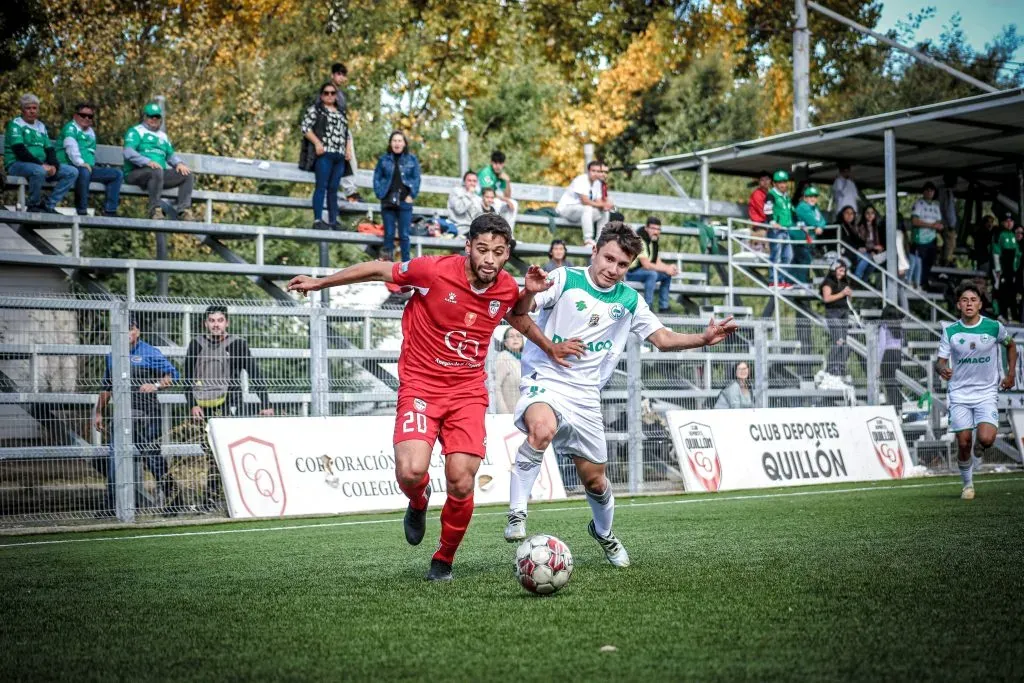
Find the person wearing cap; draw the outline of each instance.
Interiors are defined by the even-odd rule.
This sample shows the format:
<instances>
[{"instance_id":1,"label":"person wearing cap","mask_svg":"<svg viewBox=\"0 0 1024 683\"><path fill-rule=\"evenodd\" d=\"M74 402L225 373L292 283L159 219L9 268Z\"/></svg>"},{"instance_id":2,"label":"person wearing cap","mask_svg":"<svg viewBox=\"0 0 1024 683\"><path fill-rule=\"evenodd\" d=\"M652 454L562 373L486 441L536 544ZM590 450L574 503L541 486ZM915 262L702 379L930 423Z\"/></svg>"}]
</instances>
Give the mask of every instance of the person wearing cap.
<instances>
[{"instance_id":1,"label":"person wearing cap","mask_svg":"<svg viewBox=\"0 0 1024 683\"><path fill-rule=\"evenodd\" d=\"M1013 216L1010 211L1002 211L998 233L992 244L993 281L996 294L997 316L1009 322L1017 313L1017 296L1020 285L1019 271L1021 264L1021 252L1016 239Z\"/></svg>"},{"instance_id":2,"label":"person wearing cap","mask_svg":"<svg viewBox=\"0 0 1024 683\"><path fill-rule=\"evenodd\" d=\"M93 126L96 108L93 104L84 102L76 105L72 120L66 123L60 134L60 147L57 151L58 160L63 164L73 165L79 171L75 185L76 211L79 215L87 215L89 186L92 181L105 185L105 199L103 215L110 217L116 216L119 205L121 188L124 178L122 170L108 166L97 166L95 161L96 145L96 134Z\"/></svg>"},{"instance_id":3,"label":"person wearing cap","mask_svg":"<svg viewBox=\"0 0 1024 683\"><path fill-rule=\"evenodd\" d=\"M175 513L174 507L178 504L177 487L161 451L161 420L158 394L180 378L178 371L158 349L140 339L140 328L138 319L133 315L129 320L129 349L132 433L132 439L140 462L151 472L164 496L163 513ZM106 356L105 371L93 418L96 429L101 432L105 431L103 415L106 407L112 397L112 353ZM107 463L106 471L108 482L112 481L113 468ZM118 424L117 433L122 433ZM142 482L138 482L140 490Z\"/></svg>"},{"instance_id":4,"label":"person wearing cap","mask_svg":"<svg viewBox=\"0 0 1024 683\"><path fill-rule=\"evenodd\" d=\"M808 185L803 192L803 196L795 208L796 227L789 230L790 236L794 241L793 252L794 252L793 263L810 266L812 259L811 244L817 239L822 239L827 221L817 205L819 197L819 191L812 185ZM795 277L805 283L810 281L810 269L801 269L794 273Z\"/></svg>"},{"instance_id":5,"label":"person wearing cap","mask_svg":"<svg viewBox=\"0 0 1024 683\"><path fill-rule=\"evenodd\" d=\"M913 230L912 235L912 252L921 260L920 281L922 288L927 288L930 274L937 252L936 240L938 233L943 230L941 207L935 198L937 190L935 184L929 181L923 186L922 197L913 204L911 214Z\"/></svg>"},{"instance_id":6,"label":"person wearing cap","mask_svg":"<svg viewBox=\"0 0 1024 683\"><path fill-rule=\"evenodd\" d=\"M747 210L749 220L757 225L751 227L751 234L754 239L751 240L751 250L759 252L768 252L767 246L762 240L766 234L766 229L762 226L768 223L768 218L765 212L765 206L772 183L772 176L768 171L764 170L759 172L756 186L749 197Z\"/></svg>"},{"instance_id":7,"label":"person wearing cap","mask_svg":"<svg viewBox=\"0 0 1024 683\"><path fill-rule=\"evenodd\" d=\"M787 288L792 286L793 278L779 272L780 268L784 268L793 262L793 246L789 239L789 229L794 227L793 208L788 192L789 174L783 170L777 170L772 177L773 185L769 192L764 208L766 216L771 227L768 232L768 239L773 240L770 244L770 260L774 266L770 286L774 287Z\"/></svg>"},{"instance_id":8,"label":"person wearing cap","mask_svg":"<svg viewBox=\"0 0 1024 683\"><path fill-rule=\"evenodd\" d=\"M21 115L9 122L5 130L4 161L7 175L24 177L28 184L28 210L33 212L56 213L56 207L74 185L79 171L73 166L59 162L53 143L49 139L46 126L38 119L40 100L31 93L20 96ZM42 200L42 184L48 180L54 182L55 187L46 200Z\"/></svg>"},{"instance_id":9,"label":"person wearing cap","mask_svg":"<svg viewBox=\"0 0 1024 683\"><path fill-rule=\"evenodd\" d=\"M179 187L175 209L179 220L192 220L191 203L194 177L174 148L166 133L161 130L162 110L158 103L150 102L143 109L142 121L128 130L124 135L123 153L125 161L123 168L126 182L146 189L149 197L148 216L153 219L165 219L160 203L162 194L165 188Z\"/></svg>"}]
</instances>

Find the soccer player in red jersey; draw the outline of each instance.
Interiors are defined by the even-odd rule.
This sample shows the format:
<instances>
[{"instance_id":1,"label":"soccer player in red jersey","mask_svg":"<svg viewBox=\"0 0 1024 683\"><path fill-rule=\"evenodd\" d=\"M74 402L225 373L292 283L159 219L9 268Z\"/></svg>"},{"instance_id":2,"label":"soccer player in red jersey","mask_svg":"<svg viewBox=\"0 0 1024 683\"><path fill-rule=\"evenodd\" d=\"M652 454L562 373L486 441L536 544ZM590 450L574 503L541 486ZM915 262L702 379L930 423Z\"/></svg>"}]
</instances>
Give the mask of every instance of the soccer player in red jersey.
<instances>
[{"instance_id":1,"label":"soccer player in red jersey","mask_svg":"<svg viewBox=\"0 0 1024 683\"><path fill-rule=\"evenodd\" d=\"M403 341L399 361L399 387L395 428L396 479L410 501L405 518L405 532L408 543L418 546L425 533L426 511L430 494L428 467L435 440L440 439L445 460L447 498L441 513L440 545L432 560L427 580L451 581L453 559L472 518L475 476L486 453L485 415L488 403L485 361L491 335L503 318L535 343L556 362L569 368L566 356L583 354L582 343L574 339L556 344L547 339L527 314L515 315L511 312L520 297L519 286L503 267L509 257L512 240L511 230L504 219L494 214L482 214L472 222L467 239L467 253L440 257L419 257L403 263L368 262L352 265L322 279L299 275L290 281L288 289L305 293L335 286L371 281L382 281L414 289L402 317ZM544 291L550 286L540 269L530 269L523 296Z\"/></svg>"}]
</instances>

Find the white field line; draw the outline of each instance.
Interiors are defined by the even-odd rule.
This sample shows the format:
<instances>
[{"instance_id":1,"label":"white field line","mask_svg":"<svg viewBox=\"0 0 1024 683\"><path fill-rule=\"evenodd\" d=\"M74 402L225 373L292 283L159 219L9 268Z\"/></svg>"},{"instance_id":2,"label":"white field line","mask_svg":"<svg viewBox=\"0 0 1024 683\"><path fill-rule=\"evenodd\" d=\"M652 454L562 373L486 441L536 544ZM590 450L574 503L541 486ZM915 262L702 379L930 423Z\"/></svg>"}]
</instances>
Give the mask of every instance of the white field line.
<instances>
[{"instance_id":1,"label":"white field line","mask_svg":"<svg viewBox=\"0 0 1024 683\"><path fill-rule=\"evenodd\" d=\"M119 536L59 539L0 544L0 549L20 547L134 540L270 532L309 529L400 523L402 518L357 520L266 527L144 534ZM787 498L881 491L959 486L958 480L926 483L865 486L829 490L791 491L766 494L751 494L680 499L665 501L633 502L617 505L618 510L640 507L644 507ZM548 507L532 510L532 514L555 512L590 510L588 505L573 505L562 507ZM1024 477L1008 477L1002 476L997 479L979 480L976 484L1024 481ZM506 511L476 512L473 517L506 516Z\"/></svg>"}]
</instances>

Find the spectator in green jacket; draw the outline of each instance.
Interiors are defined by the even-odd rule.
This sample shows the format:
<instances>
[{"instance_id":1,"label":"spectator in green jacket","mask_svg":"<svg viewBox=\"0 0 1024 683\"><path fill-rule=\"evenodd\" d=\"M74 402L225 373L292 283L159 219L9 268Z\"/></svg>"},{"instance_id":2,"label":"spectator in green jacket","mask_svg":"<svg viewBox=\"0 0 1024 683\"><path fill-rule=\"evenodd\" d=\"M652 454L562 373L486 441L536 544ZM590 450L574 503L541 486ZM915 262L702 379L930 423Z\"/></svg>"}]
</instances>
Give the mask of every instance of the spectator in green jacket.
<instances>
[{"instance_id":1,"label":"spectator in green jacket","mask_svg":"<svg viewBox=\"0 0 1024 683\"><path fill-rule=\"evenodd\" d=\"M478 192L482 195L484 190L491 188L495 190L495 208L498 214L506 220L514 233L519 204L512 197L512 189L510 177L505 170L506 157L504 153L499 150L494 150L491 155L490 164L478 172L479 183Z\"/></svg>"},{"instance_id":2,"label":"spectator in green jacket","mask_svg":"<svg viewBox=\"0 0 1024 683\"><path fill-rule=\"evenodd\" d=\"M785 269L793 260L793 245L788 241L789 235L788 229L794 226L792 204L788 194L789 174L783 170L778 170L773 175L773 185L768 194L763 210L771 227L768 232L770 243L770 261L777 267L773 267L771 286L785 288L792 286L792 278L778 272L780 268Z\"/></svg>"},{"instance_id":3,"label":"spectator in green jacket","mask_svg":"<svg viewBox=\"0 0 1024 683\"><path fill-rule=\"evenodd\" d=\"M59 163L53 143L49 138L46 126L38 119L40 102L34 94L24 94L20 99L21 115L10 121L5 130L4 159L7 175L25 177L28 184L28 210L33 212L56 213L56 207L75 183L78 173L74 166ZM54 182L55 187L45 202L42 198L42 184L48 180Z\"/></svg>"},{"instance_id":4,"label":"spectator in green jacket","mask_svg":"<svg viewBox=\"0 0 1024 683\"><path fill-rule=\"evenodd\" d=\"M996 290L996 302L998 306L998 315L1005 320L1010 320L1015 316L1017 307L1016 302L1020 283L1017 275L1021 262L1021 253L1015 236L1013 214L1008 210L1002 213L999 231L992 245L993 260L993 277Z\"/></svg>"},{"instance_id":5,"label":"spectator in green jacket","mask_svg":"<svg viewBox=\"0 0 1024 683\"><path fill-rule=\"evenodd\" d=\"M105 202L102 215L110 217L116 217L120 199L120 192L124 177L121 169L105 166L97 166L95 161L96 145L96 134L93 127L96 107L90 103L78 103L72 120L65 124L60 134L57 156L60 163L72 165L78 169L78 175L75 187L76 203L76 212L80 215L87 215L89 186L92 181L105 185Z\"/></svg>"},{"instance_id":6,"label":"spectator in green jacket","mask_svg":"<svg viewBox=\"0 0 1024 683\"><path fill-rule=\"evenodd\" d=\"M795 210L796 226L789 230L789 235L793 242L793 263L809 267L812 261L811 245L816 238L820 239L823 234L823 229L827 222L817 205L819 198L819 192L814 186L808 185L803 192L803 196ZM795 271L794 275L801 282L805 283L810 281L810 268L802 268Z\"/></svg>"},{"instance_id":7,"label":"spectator in green jacket","mask_svg":"<svg viewBox=\"0 0 1024 683\"><path fill-rule=\"evenodd\" d=\"M178 220L192 220L191 203L194 176L175 150L166 133L161 130L162 110L158 103L152 102L144 106L142 122L125 132L123 150L125 161L123 170L126 182L146 189L149 197L148 218L157 219L165 218L160 202L164 188L179 187L175 208Z\"/></svg>"}]
</instances>

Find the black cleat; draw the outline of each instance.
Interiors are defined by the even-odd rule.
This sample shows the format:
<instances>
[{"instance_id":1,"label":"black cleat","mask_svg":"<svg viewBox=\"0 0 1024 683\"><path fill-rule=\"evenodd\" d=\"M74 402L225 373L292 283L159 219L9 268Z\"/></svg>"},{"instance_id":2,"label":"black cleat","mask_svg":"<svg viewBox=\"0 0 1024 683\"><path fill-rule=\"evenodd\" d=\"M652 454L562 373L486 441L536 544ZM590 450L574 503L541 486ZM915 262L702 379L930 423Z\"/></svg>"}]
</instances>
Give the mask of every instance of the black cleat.
<instances>
[{"instance_id":1,"label":"black cleat","mask_svg":"<svg viewBox=\"0 0 1024 683\"><path fill-rule=\"evenodd\" d=\"M414 546L420 544L424 536L426 523L426 507L422 510L417 510L413 509L410 502L404 518L404 528L406 540L409 544ZM429 484L425 490L425 495L429 501L431 490Z\"/></svg>"},{"instance_id":2,"label":"black cleat","mask_svg":"<svg viewBox=\"0 0 1024 683\"><path fill-rule=\"evenodd\" d=\"M425 577L427 581L442 582L447 582L453 580L452 571L452 566L444 561L432 558L430 567Z\"/></svg>"}]
</instances>

